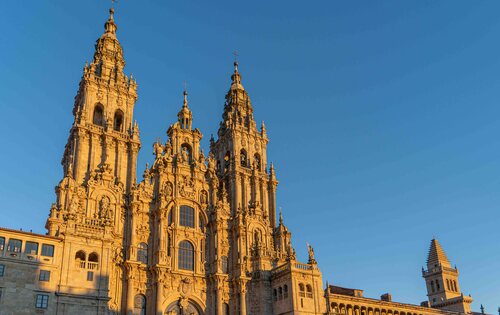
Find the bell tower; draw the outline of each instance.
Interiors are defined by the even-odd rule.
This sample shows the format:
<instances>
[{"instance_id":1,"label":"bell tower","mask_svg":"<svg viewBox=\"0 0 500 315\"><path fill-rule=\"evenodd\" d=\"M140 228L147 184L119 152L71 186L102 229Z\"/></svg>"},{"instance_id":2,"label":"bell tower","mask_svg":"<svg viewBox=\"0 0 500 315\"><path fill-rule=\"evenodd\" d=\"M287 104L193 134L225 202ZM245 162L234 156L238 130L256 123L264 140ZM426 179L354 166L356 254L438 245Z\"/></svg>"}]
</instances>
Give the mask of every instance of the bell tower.
<instances>
[{"instance_id":1,"label":"bell tower","mask_svg":"<svg viewBox=\"0 0 500 315\"><path fill-rule=\"evenodd\" d=\"M470 303L472 303L472 298L469 296L464 296L460 289L458 278L459 273L456 267L452 268L450 263L445 253L437 239L432 239L430 247L427 262L427 270L422 269L423 276L426 281L429 303L431 307L460 312L465 313L470 313Z\"/></svg>"},{"instance_id":2,"label":"bell tower","mask_svg":"<svg viewBox=\"0 0 500 315\"><path fill-rule=\"evenodd\" d=\"M74 122L65 149L62 161L65 176L68 175L75 179L77 183L82 184L89 179L91 174L104 166L108 168L119 183L123 184L127 191L136 180L136 161L140 144L138 127L133 121L133 112L137 96L137 85L132 76L128 77L123 71L125 64L122 47L116 36L117 26L114 21L114 9L110 9L110 15L104 26L106 32L96 41L94 57L90 65L86 62L73 108Z\"/></svg>"},{"instance_id":3,"label":"bell tower","mask_svg":"<svg viewBox=\"0 0 500 315\"><path fill-rule=\"evenodd\" d=\"M62 159L63 177L56 189L56 202L52 205L46 225L49 235L64 238L64 258L59 286L60 306L70 309L73 304L90 304L88 296L97 297L99 307L119 311L121 304L123 271L122 264L125 254L123 249L128 237L127 228L127 196L136 183L136 159L141 145L138 127L133 121L133 111L137 96L137 85L134 79L125 75L123 71L125 64L122 47L116 36L117 26L114 20L114 10L110 9L108 18L104 25L105 31L95 44L95 51L92 62L85 65L73 108L74 121L72 125ZM80 297L73 296L76 289L80 293Z\"/></svg>"},{"instance_id":4,"label":"bell tower","mask_svg":"<svg viewBox=\"0 0 500 315\"><path fill-rule=\"evenodd\" d=\"M266 151L268 140L264 123L258 130L254 119L253 108L249 96L242 84L237 62L235 62L231 85L226 97L222 119L219 128L217 141L211 138L211 153L217 162L217 173L221 191L227 191L230 208L228 268L232 299L229 304L230 313L240 314L267 314L272 313L272 304L265 298L271 294L270 283L270 273L275 255L273 232L276 222L276 203L275 198L277 183L273 166L266 170L267 160Z\"/></svg>"}]
</instances>

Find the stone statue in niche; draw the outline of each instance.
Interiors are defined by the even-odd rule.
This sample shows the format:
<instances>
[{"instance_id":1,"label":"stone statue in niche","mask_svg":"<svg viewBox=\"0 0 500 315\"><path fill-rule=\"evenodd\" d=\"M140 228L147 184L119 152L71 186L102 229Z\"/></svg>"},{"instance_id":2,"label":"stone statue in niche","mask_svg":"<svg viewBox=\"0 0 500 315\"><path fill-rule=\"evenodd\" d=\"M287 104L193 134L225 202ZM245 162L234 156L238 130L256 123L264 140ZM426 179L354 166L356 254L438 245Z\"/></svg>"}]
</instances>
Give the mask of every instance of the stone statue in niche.
<instances>
[{"instance_id":1,"label":"stone statue in niche","mask_svg":"<svg viewBox=\"0 0 500 315\"><path fill-rule=\"evenodd\" d=\"M203 189L200 193L200 203L203 204L207 204L208 202L208 195L206 191L204 190Z\"/></svg>"},{"instance_id":2,"label":"stone statue in niche","mask_svg":"<svg viewBox=\"0 0 500 315\"><path fill-rule=\"evenodd\" d=\"M173 186L171 182L166 182L164 185L163 192L165 196L166 197L168 198L172 196L173 194Z\"/></svg>"},{"instance_id":3,"label":"stone statue in niche","mask_svg":"<svg viewBox=\"0 0 500 315\"><path fill-rule=\"evenodd\" d=\"M190 158L189 156L189 152L187 148L186 147L182 147L181 152L182 159L181 162L186 163L190 164L189 163Z\"/></svg>"},{"instance_id":4,"label":"stone statue in niche","mask_svg":"<svg viewBox=\"0 0 500 315\"><path fill-rule=\"evenodd\" d=\"M106 220L111 220L113 215L113 211L111 209L110 205L110 201L109 197L106 196L102 196L100 201L99 202L99 218Z\"/></svg>"}]
</instances>

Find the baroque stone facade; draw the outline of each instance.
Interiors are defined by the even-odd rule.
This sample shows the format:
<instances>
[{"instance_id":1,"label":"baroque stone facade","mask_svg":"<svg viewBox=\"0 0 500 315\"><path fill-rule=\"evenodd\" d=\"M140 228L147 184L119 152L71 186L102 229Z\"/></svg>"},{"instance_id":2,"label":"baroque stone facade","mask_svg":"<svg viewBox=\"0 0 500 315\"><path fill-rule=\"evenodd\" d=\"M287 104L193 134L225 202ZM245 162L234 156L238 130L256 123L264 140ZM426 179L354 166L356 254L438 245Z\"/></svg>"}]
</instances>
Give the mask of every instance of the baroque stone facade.
<instances>
[{"instance_id":1,"label":"baroque stone facade","mask_svg":"<svg viewBox=\"0 0 500 315\"><path fill-rule=\"evenodd\" d=\"M137 85L133 77L123 74L125 63L122 48L116 36L117 27L111 9L104 33L97 41L92 62L85 65L73 109L74 120L62 159L64 176L56 188L56 201L52 206L46 224L47 236L0 228L0 314L309 314L376 315L428 315L470 313L471 298L460 293L457 268L452 268L438 242L432 240L427 270L423 270L430 302L420 306L392 302L387 294L380 300L363 298L362 291L324 284L311 245L307 264L297 261L290 232L284 224L282 214L277 217L276 198L277 179L273 165L268 165L266 151L268 140L264 124L257 128L249 95L243 86L236 62L217 137L210 139L210 150L206 155L199 145L203 134L193 127L193 114L189 108L186 90L177 119L167 130L167 143L155 142L153 149L155 159L146 168L140 181L136 177L137 156L141 145L138 125L132 118L137 97Z\"/></svg>"}]
</instances>

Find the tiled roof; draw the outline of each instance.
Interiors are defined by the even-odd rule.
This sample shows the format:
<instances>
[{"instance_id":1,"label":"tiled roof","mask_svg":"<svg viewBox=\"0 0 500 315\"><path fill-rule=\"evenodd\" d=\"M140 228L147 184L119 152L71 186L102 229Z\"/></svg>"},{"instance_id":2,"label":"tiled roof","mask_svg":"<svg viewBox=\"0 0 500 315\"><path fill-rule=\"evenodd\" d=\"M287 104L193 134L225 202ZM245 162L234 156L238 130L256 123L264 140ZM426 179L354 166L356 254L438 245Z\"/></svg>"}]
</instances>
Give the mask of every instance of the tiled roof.
<instances>
[{"instance_id":1,"label":"tiled roof","mask_svg":"<svg viewBox=\"0 0 500 315\"><path fill-rule=\"evenodd\" d=\"M432 239L430 247L427 262L428 268L430 269L436 265L441 265L447 267L451 267L451 265L444 251L439 243L437 239Z\"/></svg>"}]
</instances>

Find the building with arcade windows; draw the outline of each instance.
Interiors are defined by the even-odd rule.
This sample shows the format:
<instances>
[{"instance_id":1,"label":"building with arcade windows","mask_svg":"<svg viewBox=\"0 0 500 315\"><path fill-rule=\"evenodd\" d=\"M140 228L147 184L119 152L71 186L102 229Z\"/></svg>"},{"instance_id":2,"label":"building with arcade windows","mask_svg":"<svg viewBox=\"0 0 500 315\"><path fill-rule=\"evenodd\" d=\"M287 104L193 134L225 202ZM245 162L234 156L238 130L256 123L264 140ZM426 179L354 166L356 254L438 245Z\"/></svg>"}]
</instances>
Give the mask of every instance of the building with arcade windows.
<instances>
[{"instance_id":1,"label":"building with arcade windows","mask_svg":"<svg viewBox=\"0 0 500 315\"><path fill-rule=\"evenodd\" d=\"M362 290L325 285L313 248L308 245L309 256L306 262L298 261L291 241L291 235L276 207L277 176L273 165L268 162L266 149L269 141L264 124L256 126L253 107L236 63L224 104L217 137L210 139L210 148L206 155L200 147L202 132L194 127L194 116L189 107L187 91L179 99L179 112L166 132L169 140L153 144L154 159L146 168L140 179L136 178L137 157L141 146L139 126L134 120L134 107L138 96L136 80L124 73L125 60L118 36L112 8L103 33L97 41L92 62L85 65L73 107L74 120L62 158L63 177L56 187L56 197L46 221L47 235L0 228L0 314L219 314L260 314L415 315L449 315L470 314L471 297L461 293L457 269L453 268L437 240L432 240L427 262L427 269L422 271L429 300L419 305L394 302L388 293L377 299L364 297Z\"/></svg>"}]
</instances>

